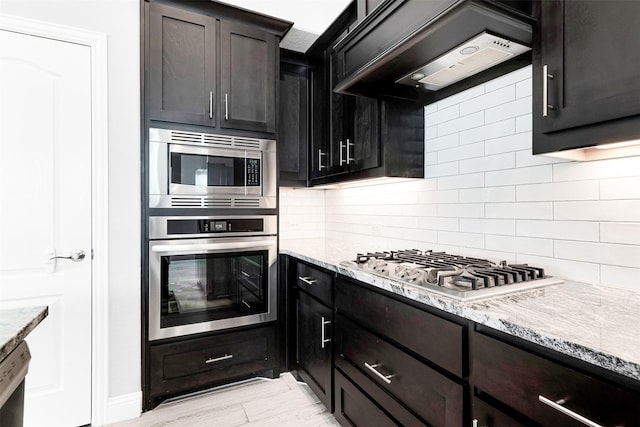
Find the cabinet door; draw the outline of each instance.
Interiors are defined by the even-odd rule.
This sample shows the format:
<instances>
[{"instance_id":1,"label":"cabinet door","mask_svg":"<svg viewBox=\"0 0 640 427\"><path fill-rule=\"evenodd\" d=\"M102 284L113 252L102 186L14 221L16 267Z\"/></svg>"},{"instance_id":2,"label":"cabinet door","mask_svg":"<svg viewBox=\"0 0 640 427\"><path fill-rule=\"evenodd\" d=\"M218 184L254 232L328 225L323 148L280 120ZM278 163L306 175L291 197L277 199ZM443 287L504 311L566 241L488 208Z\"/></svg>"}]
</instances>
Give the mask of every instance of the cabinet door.
<instances>
[{"instance_id":1,"label":"cabinet door","mask_svg":"<svg viewBox=\"0 0 640 427\"><path fill-rule=\"evenodd\" d=\"M336 61L337 57L335 53L329 53L329 68L330 72L329 87L330 126L328 162L328 175L343 173L348 171L347 151L346 147L350 138L348 126L350 120L349 117L352 114L350 102L352 97L336 93L332 90L338 77L339 66Z\"/></svg>"},{"instance_id":2,"label":"cabinet door","mask_svg":"<svg viewBox=\"0 0 640 427\"><path fill-rule=\"evenodd\" d=\"M220 49L221 127L271 133L275 132L275 108L276 62L277 50L276 37L259 29L221 20L220 29L221 44Z\"/></svg>"},{"instance_id":3,"label":"cabinet door","mask_svg":"<svg viewBox=\"0 0 640 427\"><path fill-rule=\"evenodd\" d=\"M291 185L295 186L306 185L307 173L308 119L307 115L308 103L308 84L307 67L281 61L280 74L280 115L278 135L279 174L281 186Z\"/></svg>"},{"instance_id":4,"label":"cabinet door","mask_svg":"<svg viewBox=\"0 0 640 427\"><path fill-rule=\"evenodd\" d=\"M328 120L327 115L327 75L324 66L324 57L314 60L310 65L310 87L311 85L309 105L311 130L310 135L310 159L309 178L313 179L325 176L327 172L328 163L327 140L328 137L326 124Z\"/></svg>"},{"instance_id":5,"label":"cabinet door","mask_svg":"<svg viewBox=\"0 0 640 427\"><path fill-rule=\"evenodd\" d=\"M351 103L352 107L349 117L350 121L350 134L351 138L347 138L346 156L349 167L349 171L353 172L377 167L381 165L380 146L380 114L379 101L375 99L357 96L353 98Z\"/></svg>"},{"instance_id":6,"label":"cabinet door","mask_svg":"<svg viewBox=\"0 0 640 427\"><path fill-rule=\"evenodd\" d=\"M216 19L151 2L149 6L150 19L149 36L149 85L150 119L157 120L202 125L215 126L216 77L215 72L216 40Z\"/></svg>"},{"instance_id":7,"label":"cabinet door","mask_svg":"<svg viewBox=\"0 0 640 427\"><path fill-rule=\"evenodd\" d=\"M311 297L302 292L298 292L296 307L297 326L296 333L296 357L300 375L328 409L332 409L332 324L332 310L321 304Z\"/></svg>"},{"instance_id":8,"label":"cabinet door","mask_svg":"<svg viewBox=\"0 0 640 427\"><path fill-rule=\"evenodd\" d=\"M638 24L640 20L640 1L564 1L554 0L541 2L540 21L541 53L540 62L536 61L533 79L542 82L542 98L540 104L534 106L534 114L543 116L539 123L538 130L547 133L640 114L640 43L638 35ZM545 68L552 77L545 75ZM545 104L544 99L545 95L549 98Z\"/></svg>"}]
</instances>

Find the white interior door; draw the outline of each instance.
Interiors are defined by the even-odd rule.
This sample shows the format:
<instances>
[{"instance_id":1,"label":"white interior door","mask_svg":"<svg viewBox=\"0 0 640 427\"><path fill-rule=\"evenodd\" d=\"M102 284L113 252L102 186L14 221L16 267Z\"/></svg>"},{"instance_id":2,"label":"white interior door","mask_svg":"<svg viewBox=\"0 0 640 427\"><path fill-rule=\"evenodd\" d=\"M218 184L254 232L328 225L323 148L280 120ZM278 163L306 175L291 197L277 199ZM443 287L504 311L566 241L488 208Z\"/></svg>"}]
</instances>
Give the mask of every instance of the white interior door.
<instances>
[{"instance_id":1,"label":"white interior door","mask_svg":"<svg viewBox=\"0 0 640 427\"><path fill-rule=\"evenodd\" d=\"M32 355L32 361L26 378L25 413L25 426L70 427L89 424L91 419L91 147L91 52L88 46L0 30L0 307L35 305L49 305L49 315L27 339ZM54 256L68 256L75 251L84 251L85 258L76 262L68 259L48 260Z\"/></svg>"}]
</instances>

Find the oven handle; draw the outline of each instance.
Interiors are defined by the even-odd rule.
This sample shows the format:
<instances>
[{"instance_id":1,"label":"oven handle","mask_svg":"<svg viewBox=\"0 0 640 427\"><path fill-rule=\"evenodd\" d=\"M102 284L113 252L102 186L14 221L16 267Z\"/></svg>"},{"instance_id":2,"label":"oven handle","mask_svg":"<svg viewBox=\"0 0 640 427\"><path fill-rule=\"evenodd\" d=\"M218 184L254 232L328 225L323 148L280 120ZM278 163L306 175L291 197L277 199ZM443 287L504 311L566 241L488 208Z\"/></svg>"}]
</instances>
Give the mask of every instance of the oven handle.
<instances>
[{"instance_id":1,"label":"oven handle","mask_svg":"<svg viewBox=\"0 0 640 427\"><path fill-rule=\"evenodd\" d=\"M151 251L154 252L181 252L186 251L190 252L204 250L212 250L216 251L232 249L247 249L268 246L275 246L275 240L259 240L257 241L246 241L248 242L240 241L231 242L209 243L205 243L197 244L199 243L159 245L152 246Z\"/></svg>"}]
</instances>

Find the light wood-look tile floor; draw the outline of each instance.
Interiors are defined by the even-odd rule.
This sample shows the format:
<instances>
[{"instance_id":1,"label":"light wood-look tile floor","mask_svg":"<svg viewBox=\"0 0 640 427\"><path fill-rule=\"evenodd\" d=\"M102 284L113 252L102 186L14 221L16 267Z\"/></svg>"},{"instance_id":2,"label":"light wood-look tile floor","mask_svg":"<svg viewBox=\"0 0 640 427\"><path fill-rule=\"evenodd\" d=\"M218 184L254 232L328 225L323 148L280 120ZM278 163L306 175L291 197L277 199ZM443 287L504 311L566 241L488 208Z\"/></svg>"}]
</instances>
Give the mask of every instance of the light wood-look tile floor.
<instances>
[{"instance_id":1,"label":"light wood-look tile floor","mask_svg":"<svg viewBox=\"0 0 640 427\"><path fill-rule=\"evenodd\" d=\"M163 426L188 427L228 427L235 426L252 427L256 426L267 427L297 426L306 427L334 427L339 425L335 419L319 401L306 384L297 382L291 374L285 373L275 380L263 379L255 379L222 387L176 400L164 402L155 409L145 413L139 418L111 424L111 427L159 427Z\"/></svg>"}]
</instances>

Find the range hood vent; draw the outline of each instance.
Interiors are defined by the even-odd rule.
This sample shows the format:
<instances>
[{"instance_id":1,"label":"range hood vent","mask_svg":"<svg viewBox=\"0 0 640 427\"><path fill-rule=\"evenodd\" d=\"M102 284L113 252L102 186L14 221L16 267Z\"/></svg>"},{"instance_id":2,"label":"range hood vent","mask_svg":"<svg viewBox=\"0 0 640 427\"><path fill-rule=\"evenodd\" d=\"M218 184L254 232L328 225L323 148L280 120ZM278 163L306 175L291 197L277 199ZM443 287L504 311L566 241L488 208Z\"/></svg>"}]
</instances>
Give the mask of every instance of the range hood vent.
<instances>
[{"instance_id":1,"label":"range hood vent","mask_svg":"<svg viewBox=\"0 0 640 427\"><path fill-rule=\"evenodd\" d=\"M454 48L448 52L396 81L396 83L414 86L420 83L423 88L435 91L475 74L532 49L521 44L483 32L472 39Z\"/></svg>"}]
</instances>

